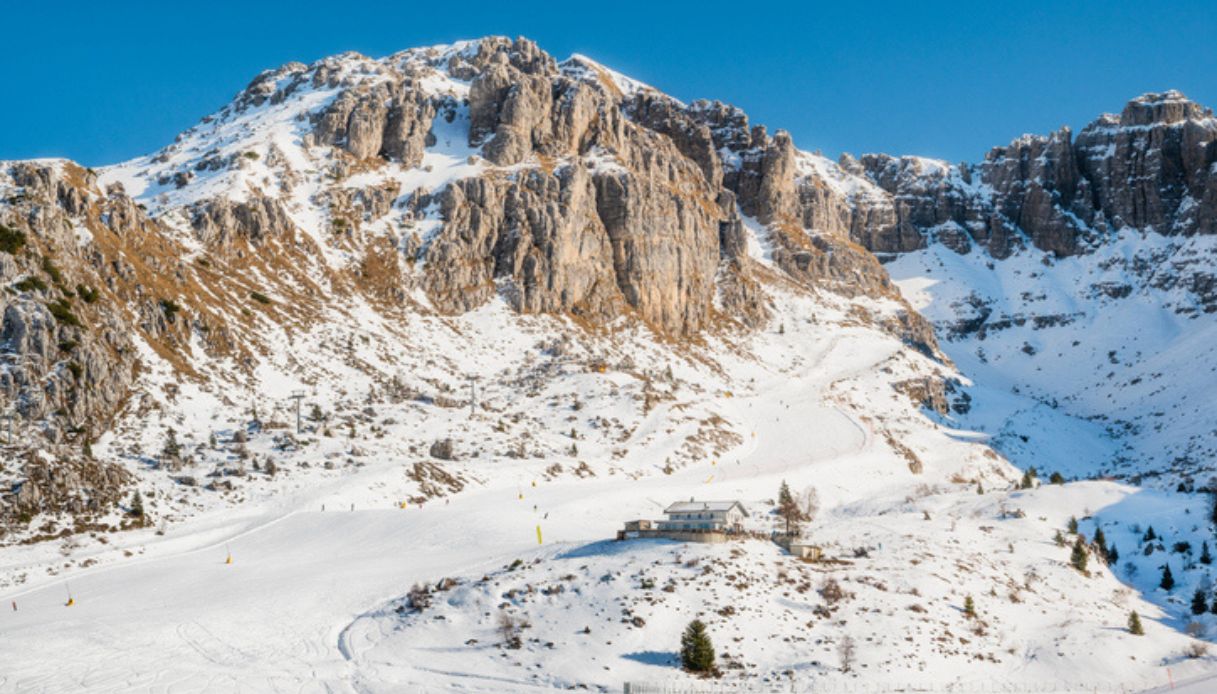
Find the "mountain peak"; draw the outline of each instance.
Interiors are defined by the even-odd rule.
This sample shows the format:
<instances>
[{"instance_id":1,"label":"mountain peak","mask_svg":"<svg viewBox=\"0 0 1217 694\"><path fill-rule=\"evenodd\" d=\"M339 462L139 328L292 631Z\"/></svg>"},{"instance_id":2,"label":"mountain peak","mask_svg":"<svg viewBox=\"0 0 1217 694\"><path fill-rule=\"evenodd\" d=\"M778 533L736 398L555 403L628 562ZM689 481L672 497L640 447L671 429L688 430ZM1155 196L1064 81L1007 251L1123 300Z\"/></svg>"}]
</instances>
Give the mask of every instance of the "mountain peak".
<instances>
[{"instance_id":1,"label":"mountain peak","mask_svg":"<svg viewBox=\"0 0 1217 694\"><path fill-rule=\"evenodd\" d=\"M1189 99L1181 92L1174 89L1161 92L1145 93L1129 101L1119 117L1119 124L1123 126L1140 126L1158 124L1168 125L1188 120L1198 120L1212 117L1212 110L1204 107Z\"/></svg>"}]
</instances>

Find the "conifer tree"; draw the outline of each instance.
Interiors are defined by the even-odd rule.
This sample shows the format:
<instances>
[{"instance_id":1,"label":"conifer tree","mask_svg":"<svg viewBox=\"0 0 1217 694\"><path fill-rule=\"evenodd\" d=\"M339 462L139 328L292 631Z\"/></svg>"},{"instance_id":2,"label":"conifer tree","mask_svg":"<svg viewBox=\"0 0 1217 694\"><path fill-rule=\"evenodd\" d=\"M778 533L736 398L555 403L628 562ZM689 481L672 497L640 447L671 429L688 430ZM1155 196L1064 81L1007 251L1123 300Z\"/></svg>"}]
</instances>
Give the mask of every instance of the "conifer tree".
<instances>
[{"instance_id":1,"label":"conifer tree","mask_svg":"<svg viewBox=\"0 0 1217 694\"><path fill-rule=\"evenodd\" d=\"M1066 545L1066 541L1059 529L1055 531L1054 540L1055 544L1060 547L1064 547Z\"/></svg>"},{"instance_id":2,"label":"conifer tree","mask_svg":"<svg viewBox=\"0 0 1217 694\"><path fill-rule=\"evenodd\" d=\"M1206 540L1202 544L1202 549L1199 561L1203 564L1207 565L1212 564L1213 558Z\"/></svg>"},{"instance_id":3,"label":"conifer tree","mask_svg":"<svg viewBox=\"0 0 1217 694\"><path fill-rule=\"evenodd\" d=\"M1160 587L1164 590L1169 591L1173 589L1175 583L1168 561L1163 567L1163 571L1160 583Z\"/></svg>"},{"instance_id":4,"label":"conifer tree","mask_svg":"<svg viewBox=\"0 0 1217 694\"><path fill-rule=\"evenodd\" d=\"M181 449L176 437L175 429L169 428L166 431L166 439L162 451L162 457L166 459L173 460L180 458L181 453Z\"/></svg>"},{"instance_id":5,"label":"conifer tree","mask_svg":"<svg viewBox=\"0 0 1217 694\"><path fill-rule=\"evenodd\" d=\"M1118 550L1115 544L1113 543L1107 548L1107 562L1109 566L1114 566L1118 562L1119 554Z\"/></svg>"},{"instance_id":6,"label":"conifer tree","mask_svg":"<svg viewBox=\"0 0 1217 694\"><path fill-rule=\"evenodd\" d=\"M1153 541L1157 539L1157 537L1152 526L1149 526L1143 538L1143 542L1149 542Z\"/></svg>"},{"instance_id":7,"label":"conifer tree","mask_svg":"<svg viewBox=\"0 0 1217 694\"><path fill-rule=\"evenodd\" d=\"M1078 531L1078 522L1076 517L1071 517L1068 523L1068 532L1075 535Z\"/></svg>"},{"instance_id":8,"label":"conifer tree","mask_svg":"<svg viewBox=\"0 0 1217 694\"><path fill-rule=\"evenodd\" d=\"M1138 614L1136 611L1132 611L1129 617L1128 624L1129 632L1134 635L1143 635L1144 631Z\"/></svg>"},{"instance_id":9,"label":"conifer tree","mask_svg":"<svg viewBox=\"0 0 1217 694\"><path fill-rule=\"evenodd\" d=\"M144 517L144 509L141 496L139 490L134 491L131 501L131 507L130 514L138 518Z\"/></svg>"},{"instance_id":10,"label":"conifer tree","mask_svg":"<svg viewBox=\"0 0 1217 694\"><path fill-rule=\"evenodd\" d=\"M801 521L805 520L804 515L786 482L783 480L780 487L778 497L778 515L785 520L786 533L794 533L798 531L798 525Z\"/></svg>"},{"instance_id":11,"label":"conifer tree","mask_svg":"<svg viewBox=\"0 0 1217 694\"><path fill-rule=\"evenodd\" d=\"M984 494L984 490L983 485L979 480L977 483L977 488L976 490L978 495L982 495Z\"/></svg>"},{"instance_id":12,"label":"conifer tree","mask_svg":"<svg viewBox=\"0 0 1217 694\"><path fill-rule=\"evenodd\" d=\"M1050 483L1056 485L1063 485L1065 481L1061 473L1057 472L1053 472L1050 477Z\"/></svg>"},{"instance_id":13,"label":"conifer tree","mask_svg":"<svg viewBox=\"0 0 1217 694\"><path fill-rule=\"evenodd\" d=\"M971 595L965 596L964 609L964 614L968 619L973 619L977 616L976 614L974 601Z\"/></svg>"},{"instance_id":14,"label":"conifer tree","mask_svg":"<svg viewBox=\"0 0 1217 694\"><path fill-rule=\"evenodd\" d=\"M715 653L704 624L699 620L692 620L682 634L680 655L682 665L687 671L703 673L713 671L715 664Z\"/></svg>"},{"instance_id":15,"label":"conifer tree","mask_svg":"<svg viewBox=\"0 0 1217 694\"><path fill-rule=\"evenodd\" d=\"M1028 469L1024 474L1019 485L1020 489L1030 489L1034 486L1033 479L1032 469Z\"/></svg>"},{"instance_id":16,"label":"conifer tree","mask_svg":"<svg viewBox=\"0 0 1217 694\"><path fill-rule=\"evenodd\" d=\"M1191 605L1191 610L1194 615L1198 615L1203 614L1208 611L1209 607L1204 591L1198 587L1194 593Z\"/></svg>"},{"instance_id":17,"label":"conifer tree","mask_svg":"<svg viewBox=\"0 0 1217 694\"><path fill-rule=\"evenodd\" d=\"M1106 539L1101 527L1096 525L1095 534L1094 532L1093 541L1094 543L1101 546L1106 550Z\"/></svg>"},{"instance_id":18,"label":"conifer tree","mask_svg":"<svg viewBox=\"0 0 1217 694\"><path fill-rule=\"evenodd\" d=\"M1084 536L1079 534L1074 544L1071 555L1071 564L1075 569L1084 574L1087 572L1088 554L1086 550Z\"/></svg>"}]
</instances>

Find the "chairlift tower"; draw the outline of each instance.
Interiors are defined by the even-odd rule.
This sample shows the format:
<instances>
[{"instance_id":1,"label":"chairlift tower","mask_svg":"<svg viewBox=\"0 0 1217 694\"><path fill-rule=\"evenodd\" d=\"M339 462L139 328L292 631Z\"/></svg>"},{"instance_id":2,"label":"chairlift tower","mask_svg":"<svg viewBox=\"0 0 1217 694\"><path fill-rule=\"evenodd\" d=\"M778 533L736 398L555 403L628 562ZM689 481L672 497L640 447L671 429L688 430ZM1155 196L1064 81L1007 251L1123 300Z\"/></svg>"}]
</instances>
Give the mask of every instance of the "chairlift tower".
<instances>
[{"instance_id":1,"label":"chairlift tower","mask_svg":"<svg viewBox=\"0 0 1217 694\"><path fill-rule=\"evenodd\" d=\"M473 418L475 413L476 399L476 383L479 379L479 377L475 375L468 375L471 396L470 397L470 418Z\"/></svg>"},{"instance_id":2,"label":"chairlift tower","mask_svg":"<svg viewBox=\"0 0 1217 694\"><path fill-rule=\"evenodd\" d=\"M296 431L297 435L301 435L301 402L305 394L303 390L298 389L293 391L290 397L291 399L295 400L296 414Z\"/></svg>"}]
</instances>

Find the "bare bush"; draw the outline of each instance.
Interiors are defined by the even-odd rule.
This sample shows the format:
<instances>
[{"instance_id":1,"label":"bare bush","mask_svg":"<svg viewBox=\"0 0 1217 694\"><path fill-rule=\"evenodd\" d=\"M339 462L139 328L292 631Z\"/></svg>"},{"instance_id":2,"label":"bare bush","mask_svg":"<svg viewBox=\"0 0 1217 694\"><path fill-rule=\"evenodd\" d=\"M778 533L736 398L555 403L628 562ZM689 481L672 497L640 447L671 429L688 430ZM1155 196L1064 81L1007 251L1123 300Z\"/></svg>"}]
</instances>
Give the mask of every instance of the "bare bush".
<instances>
[{"instance_id":1,"label":"bare bush","mask_svg":"<svg viewBox=\"0 0 1217 694\"><path fill-rule=\"evenodd\" d=\"M814 520L820 508L820 502L817 490L813 487L807 487L801 493L799 497L799 503L800 509L805 520L809 522Z\"/></svg>"},{"instance_id":2,"label":"bare bush","mask_svg":"<svg viewBox=\"0 0 1217 694\"><path fill-rule=\"evenodd\" d=\"M832 577L825 579L820 588L819 592L826 602L832 605L845 598L845 593L838 582Z\"/></svg>"},{"instance_id":3,"label":"bare bush","mask_svg":"<svg viewBox=\"0 0 1217 694\"><path fill-rule=\"evenodd\" d=\"M412 609L420 612L428 608L431 604L431 593L427 585L422 583L417 583L412 588L407 595L407 605Z\"/></svg>"},{"instance_id":4,"label":"bare bush","mask_svg":"<svg viewBox=\"0 0 1217 694\"><path fill-rule=\"evenodd\" d=\"M838 645L838 654L840 662L841 672L850 672L855 661L856 657L856 643L852 636L846 635L841 640Z\"/></svg>"},{"instance_id":5,"label":"bare bush","mask_svg":"<svg viewBox=\"0 0 1217 694\"><path fill-rule=\"evenodd\" d=\"M498 627L503 640L504 647L511 649L520 649L522 646L522 639L520 633L522 626L521 622L504 611L500 613L499 618Z\"/></svg>"}]
</instances>

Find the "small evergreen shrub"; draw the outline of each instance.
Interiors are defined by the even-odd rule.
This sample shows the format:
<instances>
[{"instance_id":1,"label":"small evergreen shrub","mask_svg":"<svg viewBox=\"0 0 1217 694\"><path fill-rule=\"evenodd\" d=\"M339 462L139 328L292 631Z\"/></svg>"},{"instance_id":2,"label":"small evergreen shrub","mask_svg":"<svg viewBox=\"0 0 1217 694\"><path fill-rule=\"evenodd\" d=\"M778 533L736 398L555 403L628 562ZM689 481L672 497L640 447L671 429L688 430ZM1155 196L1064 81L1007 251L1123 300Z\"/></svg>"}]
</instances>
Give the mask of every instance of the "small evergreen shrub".
<instances>
[{"instance_id":1,"label":"small evergreen shrub","mask_svg":"<svg viewBox=\"0 0 1217 694\"><path fill-rule=\"evenodd\" d=\"M41 264L42 268L52 280L55 285L59 286L63 284L63 276L61 272L54 264L49 257L43 256Z\"/></svg>"},{"instance_id":2,"label":"small evergreen shrub","mask_svg":"<svg viewBox=\"0 0 1217 694\"><path fill-rule=\"evenodd\" d=\"M15 256L25 245L26 241L25 234L19 231L0 224L0 252L4 252Z\"/></svg>"},{"instance_id":3,"label":"small evergreen shrub","mask_svg":"<svg viewBox=\"0 0 1217 694\"><path fill-rule=\"evenodd\" d=\"M172 322L181 309L181 307L173 301L169 299L160 299L159 304L162 311L168 320Z\"/></svg>"},{"instance_id":4,"label":"small evergreen shrub","mask_svg":"<svg viewBox=\"0 0 1217 694\"><path fill-rule=\"evenodd\" d=\"M24 292L35 290L42 292L46 292L48 288L46 284L41 278L34 276L29 276L12 285L19 291Z\"/></svg>"},{"instance_id":5,"label":"small evergreen shrub","mask_svg":"<svg viewBox=\"0 0 1217 694\"><path fill-rule=\"evenodd\" d=\"M1132 611L1129 617L1128 624L1129 632L1134 635L1144 635L1144 631L1138 614L1136 611Z\"/></svg>"},{"instance_id":6,"label":"small evergreen shrub","mask_svg":"<svg viewBox=\"0 0 1217 694\"><path fill-rule=\"evenodd\" d=\"M47 308L54 318L60 323L74 327L82 327L81 321L72 313L70 304L64 299L59 299L54 302L47 304Z\"/></svg>"}]
</instances>

